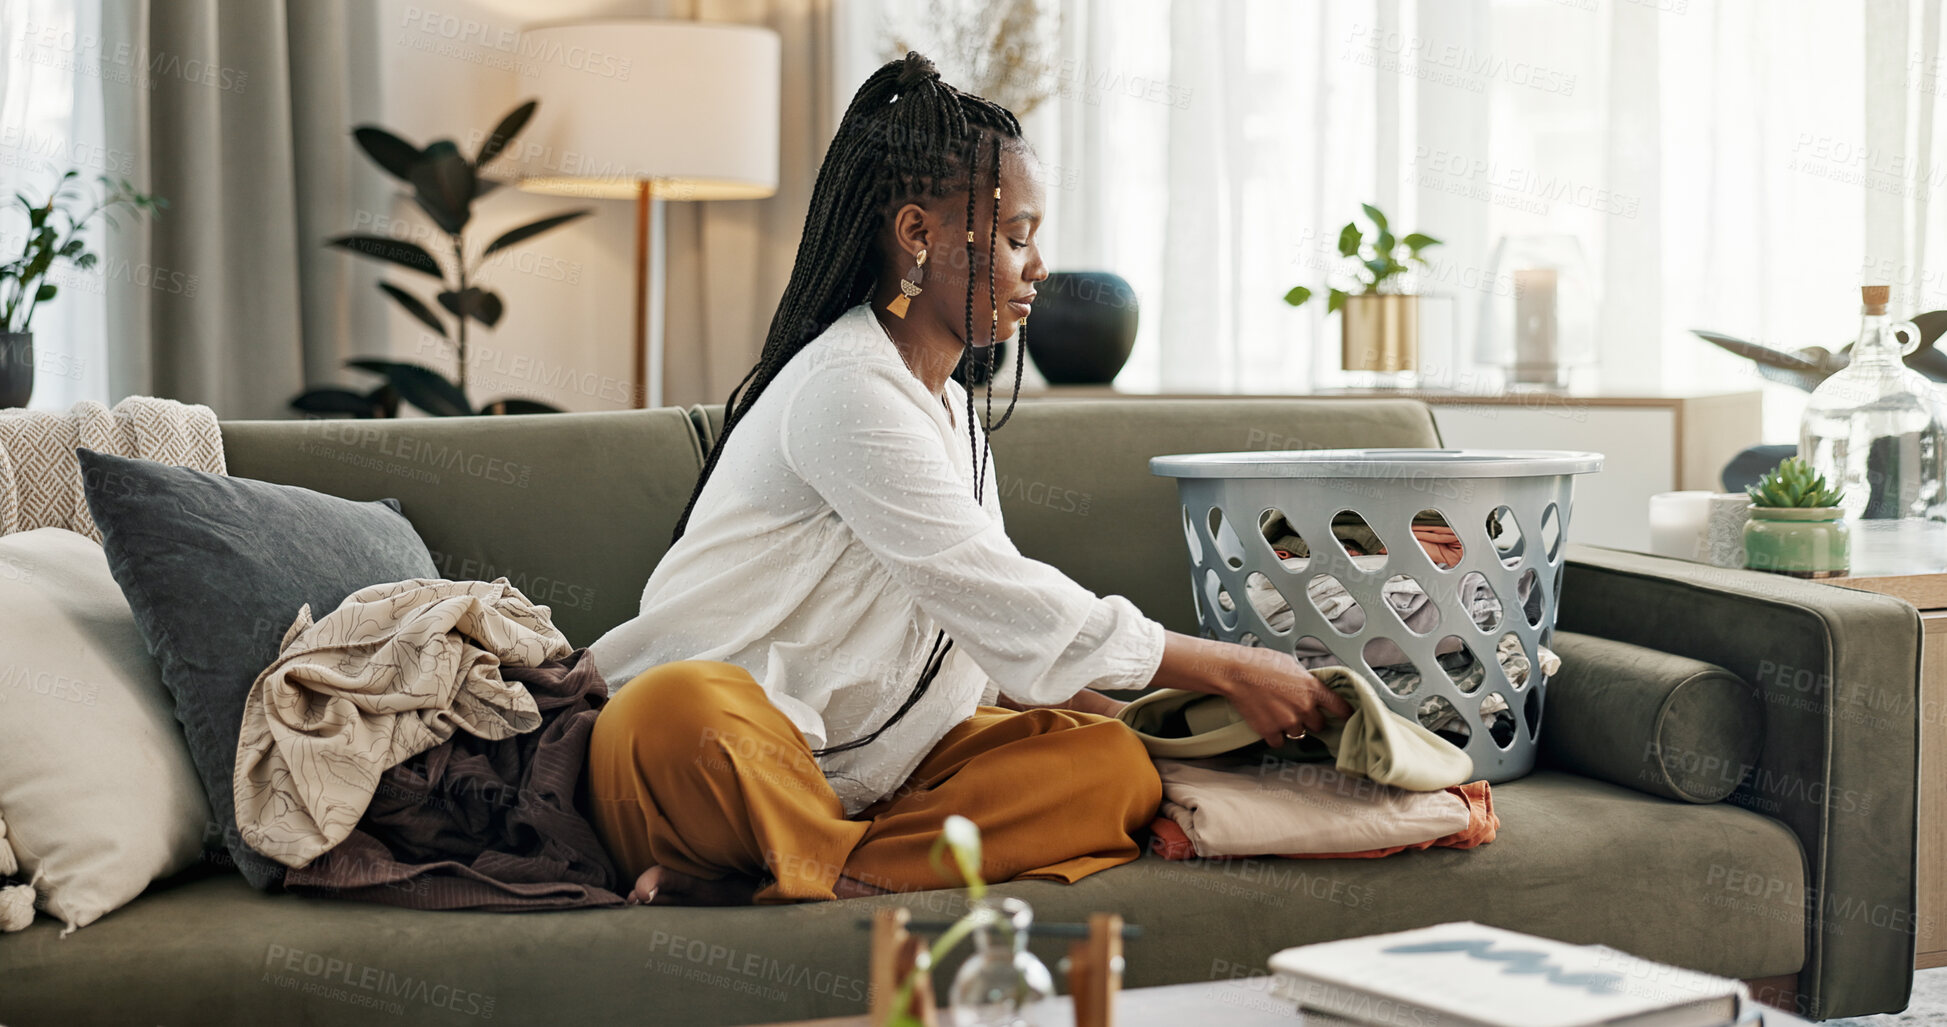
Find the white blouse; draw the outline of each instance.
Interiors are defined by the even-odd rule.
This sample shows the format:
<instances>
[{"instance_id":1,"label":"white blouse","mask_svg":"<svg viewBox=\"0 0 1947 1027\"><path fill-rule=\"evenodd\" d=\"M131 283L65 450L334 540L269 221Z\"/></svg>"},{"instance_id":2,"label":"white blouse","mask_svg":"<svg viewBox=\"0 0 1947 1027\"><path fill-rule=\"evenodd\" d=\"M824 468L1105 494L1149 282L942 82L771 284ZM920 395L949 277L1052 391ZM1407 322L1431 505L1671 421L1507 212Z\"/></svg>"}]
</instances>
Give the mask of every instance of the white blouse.
<instances>
[{"instance_id":1,"label":"white blouse","mask_svg":"<svg viewBox=\"0 0 1947 1027\"><path fill-rule=\"evenodd\" d=\"M680 538L651 573L638 616L604 634L591 655L615 688L660 663L689 659L721 660L746 668L815 749L852 740L872 732L898 709L923 671L937 628L954 643L927 695L897 724L867 746L823 758L821 767L851 816L900 786L945 733L999 693L1023 704L1059 704L1084 688L1145 688L1161 661L1165 630L1122 596L1099 597L1052 566L1021 554L1005 533L990 456L981 503L972 498L972 459L964 426L966 393L956 381L946 382L948 409L912 372L868 305L850 310L788 362L732 432Z\"/></svg>"}]
</instances>

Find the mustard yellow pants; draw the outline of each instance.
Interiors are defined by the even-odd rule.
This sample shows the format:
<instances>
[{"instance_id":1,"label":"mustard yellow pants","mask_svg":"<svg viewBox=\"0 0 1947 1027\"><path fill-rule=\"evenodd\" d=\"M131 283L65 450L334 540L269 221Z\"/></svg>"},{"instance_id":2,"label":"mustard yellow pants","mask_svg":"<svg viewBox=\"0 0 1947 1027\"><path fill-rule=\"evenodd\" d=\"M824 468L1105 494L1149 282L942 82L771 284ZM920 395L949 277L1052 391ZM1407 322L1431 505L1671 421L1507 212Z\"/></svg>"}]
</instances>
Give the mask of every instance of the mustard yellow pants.
<instances>
[{"instance_id":1,"label":"mustard yellow pants","mask_svg":"<svg viewBox=\"0 0 1947 1027\"><path fill-rule=\"evenodd\" d=\"M712 881L734 873L765 880L756 897L760 903L829 899L840 875L890 892L959 886L962 882L930 866L928 854L949 814L965 815L982 829L984 880L1047 879L1069 882L1137 858L1141 851L1131 835L1149 824L1161 800L1161 783L1141 743L1126 726L1110 718L1063 710L1011 711L985 706L945 735L902 788L849 820L801 734L745 669L726 662L689 660L655 666L619 690L599 715L590 741L587 778L594 824L629 882L653 865Z\"/></svg>"}]
</instances>

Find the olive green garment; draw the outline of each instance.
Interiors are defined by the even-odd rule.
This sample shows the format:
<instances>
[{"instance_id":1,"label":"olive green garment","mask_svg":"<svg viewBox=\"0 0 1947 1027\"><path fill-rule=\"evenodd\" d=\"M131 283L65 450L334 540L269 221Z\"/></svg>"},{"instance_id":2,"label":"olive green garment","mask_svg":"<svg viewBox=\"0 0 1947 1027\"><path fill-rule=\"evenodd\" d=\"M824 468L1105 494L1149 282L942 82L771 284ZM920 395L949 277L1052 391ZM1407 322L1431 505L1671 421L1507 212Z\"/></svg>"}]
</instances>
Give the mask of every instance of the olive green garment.
<instances>
[{"instance_id":1,"label":"olive green garment","mask_svg":"<svg viewBox=\"0 0 1947 1027\"><path fill-rule=\"evenodd\" d=\"M1338 771L1411 791L1432 791L1464 783L1476 777L1471 757L1420 724L1390 710L1368 681L1344 666L1314 668L1310 673L1352 705L1351 716L1297 741L1267 751L1293 760L1319 760L1335 757ZM1192 760L1265 744L1226 698L1182 690L1158 689L1130 702L1117 716L1140 736L1151 757Z\"/></svg>"}]
</instances>

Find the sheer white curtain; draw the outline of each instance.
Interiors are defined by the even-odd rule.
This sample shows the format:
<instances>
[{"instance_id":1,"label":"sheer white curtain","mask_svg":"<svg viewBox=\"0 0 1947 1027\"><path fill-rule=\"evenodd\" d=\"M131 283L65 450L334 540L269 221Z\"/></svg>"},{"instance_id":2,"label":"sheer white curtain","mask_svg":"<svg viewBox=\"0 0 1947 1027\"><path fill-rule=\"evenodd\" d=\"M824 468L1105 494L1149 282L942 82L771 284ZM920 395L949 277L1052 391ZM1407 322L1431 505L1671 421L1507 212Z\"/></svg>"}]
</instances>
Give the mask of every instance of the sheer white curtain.
<instances>
[{"instance_id":1,"label":"sheer white curtain","mask_svg":"<svg viewBox=\"0 0 1947 1027\"><path fill-rule=\"evenodd\" d=\"M1305 390L1338 384L1338 320L1318 303L1294 312L1280 298L1292 284L1318 286L1331 266L1338 229L1367 201L1381 206L1397 226L1442 238L1416 290L1448 299L1428 306L1427 384L1471 390L1494 387L1473 356L1480 299L1497 285L1489 260L1495 241L1509 234L1570 233L1578 239L1599 287L1598 369L1578 382L1616 391L1767 389L1768 435L1793 438L1801 393L1762 382L1748 364L1691 337L1688 328L1714 328L1784 347L1844 345L1856 330L1858 284L1893 283L1903 313L1947 307L1947 208L1928 199L1947 179L1947 133L1932 131L1947 73L1939 58L1940 0L1331 0L1062 0L1061 56L1043 75L1060 93L1027 122L1049 171L1051 218L1044 245L1055 268L1108 268L1131 280L1144 306L1138 348L1118 383L1127 389Z\"/></svg>"},{"instance_id":2,"label":"sheer white curtain","mask_svg":"<svg viewBox=\"0 0 1947 1027\"><path fill-rule=\"evenodd\" d=\"M102 110L102 72L118 70L102 63L100 3L65 0L6 0L0 6L0 170L0 196L10 200L17 193L40 203L64 171L76 167L84 184L95 189L97 176L134 177L134 154L106 143ZM128 270L106 261L89 273L63 265L48 277L60 293L37 309L32 325L38 369L32 409L64 409L81 399L109 399L106 294L110 282ZM19 257L28 221L16 205L0 214L0 262ZM105 257L104 226L98 224L86 234L91 250Z\"/></svg>"}]
</instances>

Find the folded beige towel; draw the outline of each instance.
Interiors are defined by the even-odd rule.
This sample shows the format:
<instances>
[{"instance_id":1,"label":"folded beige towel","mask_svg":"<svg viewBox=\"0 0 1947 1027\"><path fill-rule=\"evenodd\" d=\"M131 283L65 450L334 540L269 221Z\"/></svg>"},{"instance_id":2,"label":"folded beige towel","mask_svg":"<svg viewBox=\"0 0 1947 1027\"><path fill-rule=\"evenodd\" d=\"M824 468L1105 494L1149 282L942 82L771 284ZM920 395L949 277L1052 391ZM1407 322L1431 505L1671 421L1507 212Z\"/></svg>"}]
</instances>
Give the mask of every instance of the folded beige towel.
<instances>
[{"instance_id":1,"label":"folded beige towel","mask_svg":"<svg viewBox=\"0 0 1947 1027\"><path fill-rule=\"evenodd\" d=\"M1335 757L1337 770L1412 791L1436 791L1476 778L1470 756L1417 722L1393 712L1365 678L1344 667L1320 667L1309 672L1346 700L1353 710L1349 718L1277 750L1295 759ZM1208 757L1263 743L1228 700L1213 695L1163 688L1140 697L1120 710L1117 716L1137 733L1152 756L1178 759Z\"/></svg>"},{"instance_id":2,"label":"folded beige towel","mask_svg":"<svg viewBox=\"0 0 1947 1027\"><path fill-rule=\"evenodd\" d=\"M535 701L522 685L502 679L501 666L535 666L570 655L571 646L550 621L550 615L502 578L491 582L418 579L363 588L315 624L306 605L285 637L278 659L258 677L247 696L234 773L236 816L243 837L254 849L288 866L303 867L349 835L367 809L384 771L449 739L456 729L493 741L535 729L542 722Z\"/></svg>"},{"instance_id":3,"label":"folded beige towel","mask_svg":"<svg viewBox=\"0 0 1947 1027\"><path fill-rule=\"evenodd\" d=\"M103 541L87 506L75 450L82 447L112 455L149 460L216 474L227 474L220 430L211 408L151 397L133 396L121 400L112 410L94 401L79 402L65 414L23 410L0 411L0 535L46 527L64 528L86 536L99 544Z\"/></svg>"},{"instance_id":4,"label":"folded beige towel","mask_svg":"<svg viewBox=\"0 0 1947 1027\"><path fill-rule=\"evenodd\" d=\"M1159 812L1179 824L1201 858L1362 852L1425 842L1464 830L1471 820L1467 801L1449 791L1414 792L1347 775L1320 763L1296 763L1264 755L1195 761L1155 760L1163 785L1164 801Z\"/></svg>"}]
</instances>

